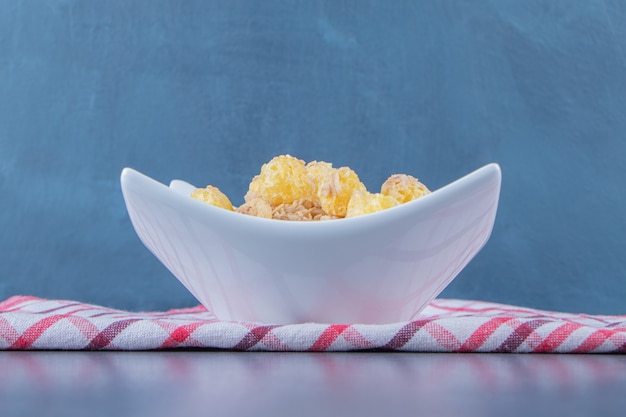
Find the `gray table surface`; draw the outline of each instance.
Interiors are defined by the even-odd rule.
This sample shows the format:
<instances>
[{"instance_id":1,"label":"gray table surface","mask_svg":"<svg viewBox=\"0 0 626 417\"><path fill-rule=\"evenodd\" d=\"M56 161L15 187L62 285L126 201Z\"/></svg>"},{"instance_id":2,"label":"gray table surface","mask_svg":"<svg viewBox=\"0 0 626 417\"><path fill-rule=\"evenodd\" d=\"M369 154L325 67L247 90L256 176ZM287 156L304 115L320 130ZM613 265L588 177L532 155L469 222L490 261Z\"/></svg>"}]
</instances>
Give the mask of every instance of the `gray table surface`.
<instances>
[{"instance_id":1,"label":"gray table surface","mask_svg":"<svg viewBox=\"0 0 626 417\"><path fill-rule=\"evenodd\" d=\"M164 416L287 415L291 416L350 415L369 416L414 415L458 416L522 415L579 416L623 415L626 408L626 356L619 355L410 354L400 353L266 353L207 351L167 351L163 352L0 352L0 416Z\"/></svg>"}]
</instances>

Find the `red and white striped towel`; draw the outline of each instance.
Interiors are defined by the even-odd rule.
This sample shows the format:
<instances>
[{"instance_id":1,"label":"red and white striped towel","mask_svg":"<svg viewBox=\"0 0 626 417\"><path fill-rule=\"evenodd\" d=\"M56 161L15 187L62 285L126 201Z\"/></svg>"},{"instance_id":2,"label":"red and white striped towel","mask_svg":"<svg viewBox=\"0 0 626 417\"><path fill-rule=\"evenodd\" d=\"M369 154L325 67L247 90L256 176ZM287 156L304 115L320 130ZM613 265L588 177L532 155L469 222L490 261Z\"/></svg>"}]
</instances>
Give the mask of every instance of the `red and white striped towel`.
<instances>
[{"instance_id":1,"label":"red and white striped towel","mask_svg":"<svg viewBox=\"0 0 626 417\"><path fill-rule=\"evenodd\" d=\"M423 352L521 352L588 353L626 353L626 316L591 315L553 312L486 302L449 299L435 299L415 321L380 325L306 323L293 325L279 325L220 321L201 306L160 312L128 312L74 301L50 300L25 296L14 296L0 303L0 350L148 350L182 348L283 351L339 351L372 350Z\"/></svg>"}]
</instances>

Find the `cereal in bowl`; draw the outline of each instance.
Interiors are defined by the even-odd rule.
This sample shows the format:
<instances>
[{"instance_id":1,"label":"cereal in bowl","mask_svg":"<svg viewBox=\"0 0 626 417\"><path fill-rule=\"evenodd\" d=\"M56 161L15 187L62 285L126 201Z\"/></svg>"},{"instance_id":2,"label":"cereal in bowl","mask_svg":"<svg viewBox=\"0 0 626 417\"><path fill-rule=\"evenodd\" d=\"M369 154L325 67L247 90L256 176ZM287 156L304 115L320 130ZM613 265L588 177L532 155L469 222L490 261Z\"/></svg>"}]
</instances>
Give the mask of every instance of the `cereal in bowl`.
<instances>
[{"instance_id":1,"label":"cereal in bowl","mask_svg":"<svg viewBox=\"0 0 626 417\"><path fill-rule=\"evenodd\" d=\"M429 189L415 178L405 174L393 174L382 184L380 193L370 193L360 180L356 172L348 167L334 168L331 163L322 161L312 161L308 163L287 154L274 157L261 167L261 172L252 179L242 205L234 208L227 197L217 188L210 185L204 188L197 188L190 197L209 204L243 214L270 219L298 221L313 221L338 219L363 215L387 209L422 197L430 193Z\"/></svg>"},{"instance_id":2,"label":"cereal in bowl","mask_svg":"<svg viewBox=\"0 0 626 417\"><path fill-rule=\"evenodd\" d=\"M204 188L198 188L193 191L191 197L198 200L212 205L218 207L233 211L234 207L228 197L224 194L215 186L208 185Z\"/></svg>"},{"instance_id":3,"label":"cereal in bowl","mask_svg":"<svg viewBox=\"0 0 626 417\"><path fill-rule=\"evenodd\" d=\"M245 197L245 201L260 197L270 203L273 207L284 203L289 204L297 200L308 198L314 194L314 183L308 175L304 161L289 155L280 155L263 165L259 174L253 178L249 186L249 190Z\"/></svg>"}]
</instances>

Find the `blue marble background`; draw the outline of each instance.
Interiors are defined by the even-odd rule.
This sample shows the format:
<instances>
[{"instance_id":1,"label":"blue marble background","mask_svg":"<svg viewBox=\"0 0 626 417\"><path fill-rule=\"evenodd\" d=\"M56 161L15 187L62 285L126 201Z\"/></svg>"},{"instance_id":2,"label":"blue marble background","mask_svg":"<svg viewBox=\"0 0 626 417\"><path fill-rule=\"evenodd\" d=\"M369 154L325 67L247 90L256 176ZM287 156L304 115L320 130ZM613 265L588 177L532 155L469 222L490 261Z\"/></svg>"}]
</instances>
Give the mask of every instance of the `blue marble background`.
<instances>
[{"instance_id":1,"label":"blue marble background","mask_svg":"<svg viewBox=\"0 0 626 417\"><path fill-rule=\"evenodd\" d=\"M626 202L623 191L626 180L626 5L622 0L330 1L217 1L113 0L102 2L59 0L32 2L0 0L0 299L19 294L74 299L128 309L165 309L197 303L139 241L127 217L119 185L120 169L129 165L163 182L180 177L198 185L216 184L240 204L248 182L264 162L281 152L353 167L369 187L375 187L393 172L411 173L434 189L490 161L502 164L503 186L497 224L487 246L441 296L471 298L565 311L626 314Z\"/></svg>"}]
</instances>

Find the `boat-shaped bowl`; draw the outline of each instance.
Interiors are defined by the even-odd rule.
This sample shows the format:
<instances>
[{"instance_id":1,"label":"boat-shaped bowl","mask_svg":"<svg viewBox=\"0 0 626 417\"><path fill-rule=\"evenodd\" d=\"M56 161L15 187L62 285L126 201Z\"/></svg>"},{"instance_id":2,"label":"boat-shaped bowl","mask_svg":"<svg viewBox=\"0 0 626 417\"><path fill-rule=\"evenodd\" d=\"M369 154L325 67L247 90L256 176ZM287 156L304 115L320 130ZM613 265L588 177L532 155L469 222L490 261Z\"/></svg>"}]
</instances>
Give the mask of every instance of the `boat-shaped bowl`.
<instances>
[{"instance_id":1,"label":"boat-shaped bowl","mask_svg":"<svg viewBox=\"0 0 626 417\"><path fill-rule=\"evenodd\" d=\"M300 222L259 218L229 211L194 200L189 196L196 187L182 180L174 180L167 186L131 168L125 168L121 175L122 191L132 225L142 242L201 303L221 320L276 324L301 323L305 322L379 324L411 320L456 277L486 243L492 232L498 205L502 172L497 164L490 163L419 199L377 213L336 220Z\"/></svg>"}]
</instances>

